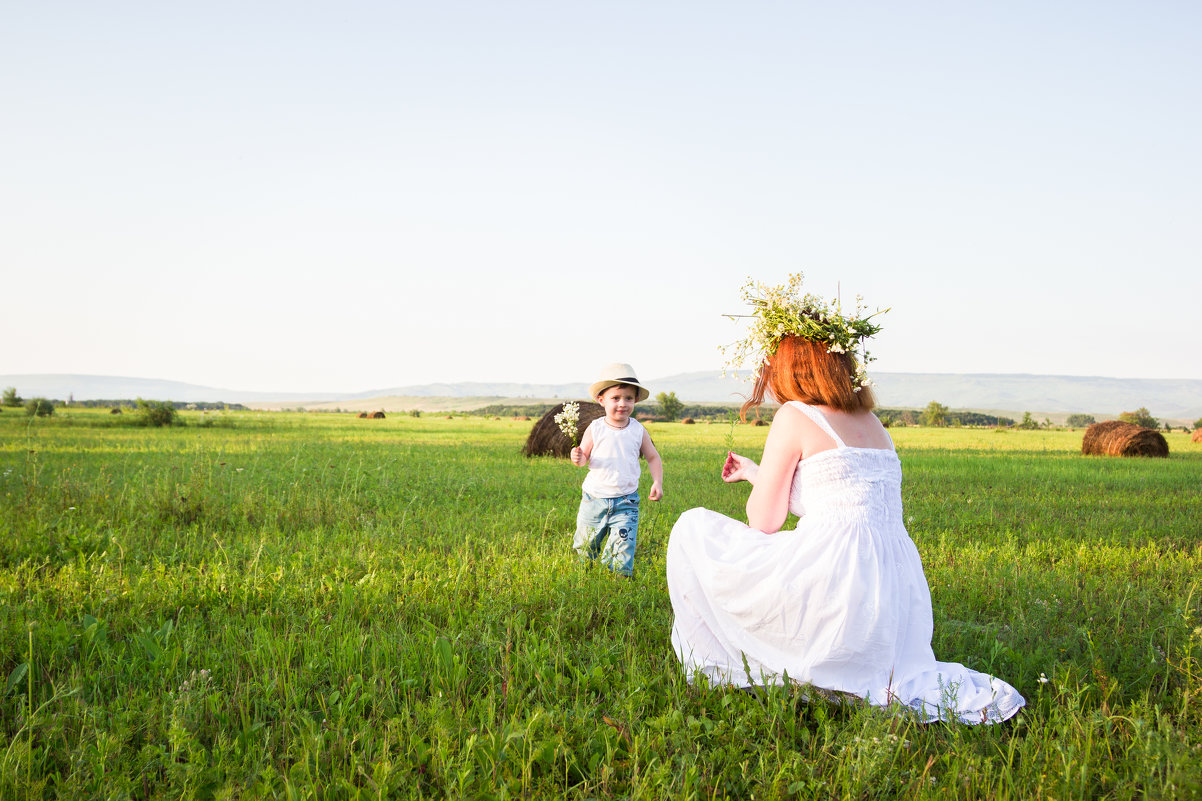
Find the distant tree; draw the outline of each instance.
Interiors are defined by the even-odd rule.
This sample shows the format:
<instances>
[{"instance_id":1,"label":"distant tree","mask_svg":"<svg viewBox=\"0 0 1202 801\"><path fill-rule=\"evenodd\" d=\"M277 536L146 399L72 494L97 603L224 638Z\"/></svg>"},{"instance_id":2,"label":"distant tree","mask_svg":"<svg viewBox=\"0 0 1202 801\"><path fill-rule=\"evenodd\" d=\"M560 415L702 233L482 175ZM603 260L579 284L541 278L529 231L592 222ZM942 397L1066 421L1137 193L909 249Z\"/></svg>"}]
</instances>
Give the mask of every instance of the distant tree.
<instances>
[{"instance_id":1,"label":"distant tree","mask_svg":"<svg viewBox=\"0 0 1202 801\"><path fill-rule=\"evenodd\" d=\"M32 416L44 417L53 415L54 411L54 404L48 399L39 397L28 400L25 404L26 414Z\"/></svg>"},{"instance_id":2,"label":"distant tree","mask_svg":"<svg viewBox=\"0 0 1202 801\"><path fill-rule=\"evenodd\" d=\"M17 393L16 388L11 386L6 388L3 392L2 398L0 398L0 404L9 407L19 407L23 405L24 401Z\"/></svg>"},{"instance_id":3,"label":"distant tree","mask_svg":"<svg viewBox=\"0 0 1202 801\"><path fill-rule=\"evenodd\" d=\"M1202 428L1202 418L1197 419L1199 420L1194 421L1193 425L1193 429L1197 429Z\"/></svg>"},{"instance_id":4,"label":"distant tree","mask_svg":"<svg viewBox=\"0 0 1202 801\"><path fill-rule=\"evenodd\" d=\"M138 412L142 417L142 423L147 426L156 427L170 426L182 423L174 404L169 401L148 401L138 398L137 403Z\"/></svg>"},{"instance_id":5,"label":"distant tree","mask_svg":"<svg viewBox=\"0 0 1202 801\"><path fill-rule=\"evenodd\" d=\"M1149 410L1145 407L1141 407L1133 412L1129 412L1125 411L1120 414L1118 419L1122 421L1149 428L1159 428L1159 421L1150 414Z\"/></svg>"},{"instance_id":6,"label":"distant tree","mask_svg":"<svg viewBox=\"0 0 1202 801\"><path fill-rule=\"evenodd\" d=\"M671 421L676 420L680 415L684 408L684 403L678 399L674 392L665 393L661 392L656 396L656 400L661 412L666 420Z\"/></svg>"},{"instance_id":7,"label":"distant tree","mask_svg":"<svg viewBox=\"0 0 1202 801\"><path fill-rule=\"evenodd\" d=\"M941 426L946 424L948 415L948 407L938 402L933 400L927 406L923 412L921 418L921 424L928 426Z\"/></svg>"},{"instance_id":8,"label":"distant tree","mask_svg":"<svg viewBox=\"0 0 1202 801\"><path fill-rule=\"evenodd\" d=\"M1034 420L1030 412L1024 412L1024 418L1017 424L1017 428L1025 430L1034 430L1039 428L1040 424Z\"/></svg>"},{"instance_id":9,"label":"distant tree","mask_svg":"<svg viewBox=\"0 0 1202 801\"><path fill-rule=\"evenodd\" d=\"M1086 427L1095 423L1096 421L1092 415L1077 413L1079 414L1072 414L1068 416L1066 422L1068 426L1073 428L1082 427Z\"/></svg>"}]
</instances>

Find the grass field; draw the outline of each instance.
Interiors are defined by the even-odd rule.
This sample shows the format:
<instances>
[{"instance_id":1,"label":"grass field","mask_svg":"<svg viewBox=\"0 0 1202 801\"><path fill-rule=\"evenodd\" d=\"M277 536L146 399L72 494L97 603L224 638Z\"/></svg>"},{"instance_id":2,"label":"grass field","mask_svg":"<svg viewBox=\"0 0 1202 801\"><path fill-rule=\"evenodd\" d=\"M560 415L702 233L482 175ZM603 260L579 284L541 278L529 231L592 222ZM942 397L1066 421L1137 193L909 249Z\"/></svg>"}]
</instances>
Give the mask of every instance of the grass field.
<instances>
[{"instance_id":1,"label":"grass field","mask_svg":"<svg viewBox=\"0 0 1202 801\"><path fill-rule=\"evenodd\" d=\"M758 458L766 428L652 423L650 429L665 462L665 501L644 505L634 582L578 566L569 548L582 472L565 461L520 456L531 422L427 416L364 420L337 414L187 413L182 429L124 427L104 412L59 412L51 419L0 413L0 798L625 798L1191 798L1202 793L1202 447L1172 433L1169 460L1081 457L1081 432L896 428L908 525L924 561L935 605L935 655L1004 677L1029 699L1019 718L995 727L928 724L862 706L807 702L796 687L758 694L688 686L668 645L671 615L664 576L664 548L674 519L685 509L702 505L740 517L747 489L722 484L717 475L727 444Z\"/></svg>"}]
</instances>

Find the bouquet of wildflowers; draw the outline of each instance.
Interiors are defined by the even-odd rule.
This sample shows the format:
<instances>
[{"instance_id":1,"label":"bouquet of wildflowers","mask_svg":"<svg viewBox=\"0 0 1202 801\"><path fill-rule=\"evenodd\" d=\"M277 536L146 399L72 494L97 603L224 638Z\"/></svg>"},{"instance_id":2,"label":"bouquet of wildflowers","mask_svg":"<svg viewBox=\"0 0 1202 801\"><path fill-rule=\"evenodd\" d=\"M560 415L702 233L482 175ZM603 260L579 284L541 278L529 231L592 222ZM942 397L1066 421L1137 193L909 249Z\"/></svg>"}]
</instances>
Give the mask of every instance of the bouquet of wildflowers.
<instances>
[{"instance_id":1,"label":"bouquet of wildflowers","mask_svg":"<svg viewBox=\"0 0 1202 801\"><path fill-rule=\"evenodd\" d=\"M570 441L574 449L579 443L578 427L580 416L580 410L579 403L573 401L565 403L561 411L554 416L554 421L558 427Z\"/></svg>"}]
</instances>

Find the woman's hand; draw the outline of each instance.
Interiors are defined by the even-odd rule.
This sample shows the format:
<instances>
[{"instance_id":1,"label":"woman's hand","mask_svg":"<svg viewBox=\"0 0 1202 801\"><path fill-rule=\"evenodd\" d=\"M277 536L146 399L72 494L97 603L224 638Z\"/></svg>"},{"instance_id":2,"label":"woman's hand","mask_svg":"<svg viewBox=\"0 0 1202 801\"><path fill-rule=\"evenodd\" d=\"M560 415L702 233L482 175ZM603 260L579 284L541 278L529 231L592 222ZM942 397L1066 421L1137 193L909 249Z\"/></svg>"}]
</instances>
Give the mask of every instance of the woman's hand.
<instances>
[{"instance_id":1,"label":"woman's hand","mask_svg":"<svg viewBox=\"0 0 1202 801\"><path fill-rule=\"evenodd\" d=\"M754 485L755 476L758 472L758 465L750 459L743 457L732 452L728 452L727 458L722 469L722 479L728 483L735 483L746 480Z\"/></svg>"}]
</instances>

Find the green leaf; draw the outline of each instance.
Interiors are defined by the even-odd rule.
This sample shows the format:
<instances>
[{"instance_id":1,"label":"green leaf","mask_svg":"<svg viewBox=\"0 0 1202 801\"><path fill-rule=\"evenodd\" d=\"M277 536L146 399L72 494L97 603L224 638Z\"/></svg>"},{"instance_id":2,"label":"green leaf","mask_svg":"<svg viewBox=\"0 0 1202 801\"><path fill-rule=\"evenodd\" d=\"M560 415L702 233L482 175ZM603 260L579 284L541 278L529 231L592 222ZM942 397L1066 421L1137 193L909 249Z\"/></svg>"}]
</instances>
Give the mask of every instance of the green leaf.
<instances>
[{"instance_id":1,"label":"green leaf","mask_svg":"<svg viewBox=\"0 0 1202 801\"><path fill-rule=\"evenodd\" d=\"M26 662L17 666L11 673L6 684L5 695L10 694L14 689L19 687L28 673L30 663Z\"/></svg>"}]
</instances>

